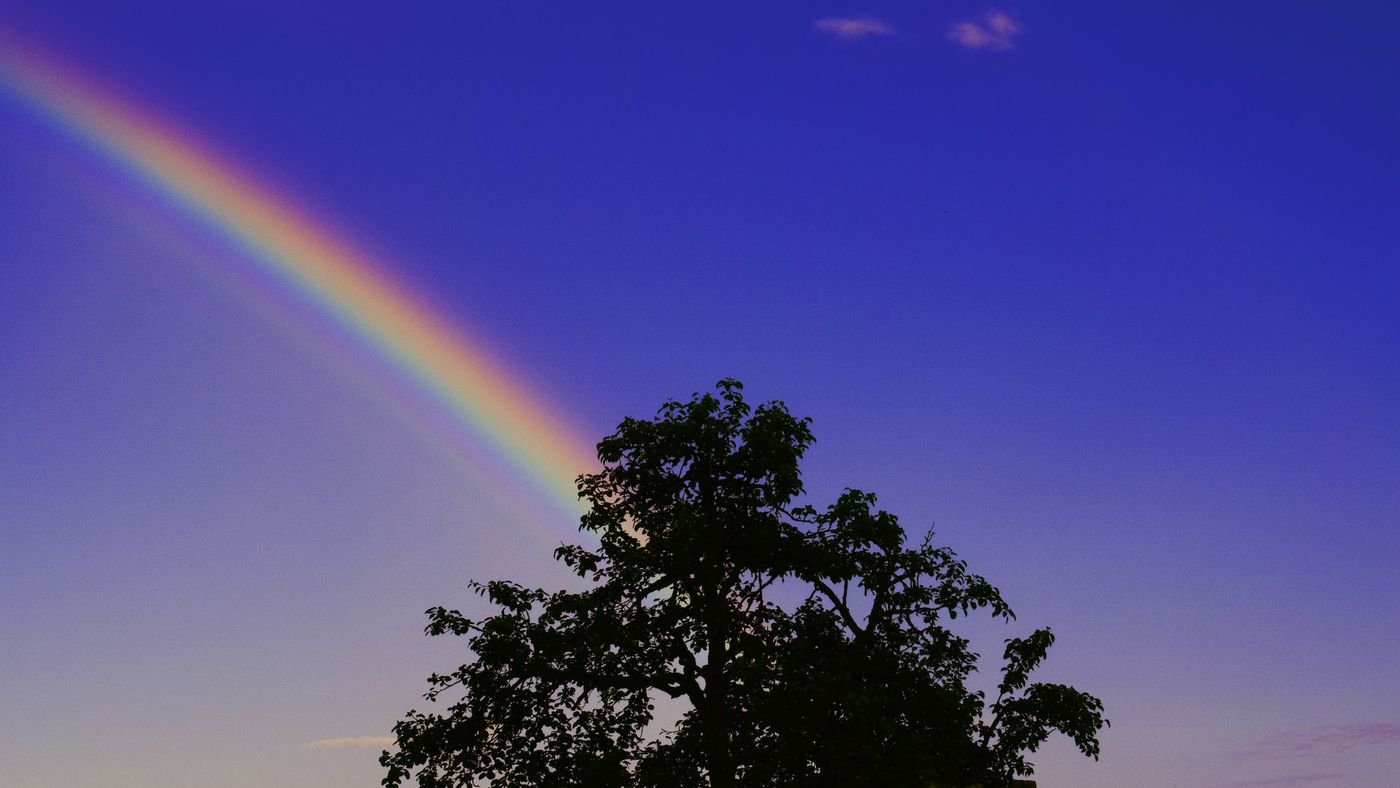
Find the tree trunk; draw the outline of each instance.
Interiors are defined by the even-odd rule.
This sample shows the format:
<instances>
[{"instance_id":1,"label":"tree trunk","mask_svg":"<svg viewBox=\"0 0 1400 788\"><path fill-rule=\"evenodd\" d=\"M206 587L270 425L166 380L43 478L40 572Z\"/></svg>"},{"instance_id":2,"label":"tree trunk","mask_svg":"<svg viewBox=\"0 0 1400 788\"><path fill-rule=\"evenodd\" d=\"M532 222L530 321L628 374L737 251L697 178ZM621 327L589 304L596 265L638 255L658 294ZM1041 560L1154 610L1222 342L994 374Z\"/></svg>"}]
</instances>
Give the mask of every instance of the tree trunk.
<instances>
[{"instance_id":1,"label":"tree trunk","mask_svg":"<svg viewBox=\"0 0 1400 788\"><path fill-rule=\"evenodd\" d=\"M729 725L727 703L727 678L724 667L725 651L722 643L712 643L709 652L709 663L712 679L707 679L706 692L706 730L708 749L708 768L711 788L732 788L735 784L735 772L730 755L728 738Z\"/></svg>"},{"instance_id":2,"label":"tree trunk","mask_svg":"<svg viewBox=\"0 0 1400 788\"><path fill-rule=\"evenodd\" d=\"M727 638L729 621L728 598L725 586L728 564L725 524L715 505L715 482L711 476L702 487L702 505L708 528L706 554L702 568L704 573L705 619L707 642L705 731L707 739L710 788L734 788L736 777L729 747L728 691L729 687Z\"/></svg>"}]
</instances>

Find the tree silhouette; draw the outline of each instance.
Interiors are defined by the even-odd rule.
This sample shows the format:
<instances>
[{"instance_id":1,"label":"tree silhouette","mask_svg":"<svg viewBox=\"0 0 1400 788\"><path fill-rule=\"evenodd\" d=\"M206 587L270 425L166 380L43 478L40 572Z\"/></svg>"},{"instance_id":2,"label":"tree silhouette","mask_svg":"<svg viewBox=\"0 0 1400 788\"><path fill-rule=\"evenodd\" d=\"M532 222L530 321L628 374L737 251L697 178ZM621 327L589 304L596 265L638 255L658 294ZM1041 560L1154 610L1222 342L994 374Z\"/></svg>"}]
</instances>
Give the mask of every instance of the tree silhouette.
<instances>
[{"instance_id":1,"label":"tree silhouette","mask_svg":"<svg viewBox=\"0 0 1400 788\"><path fill-rule=\"evenodd\" d=\"M596 535L598 547L562 546L554 554L589 585L587 590L546 592L503 580L471 585L500 611L480 621L441 607L428 610L430 635L465 635L476 658L448 674L431 676L427 700L448 703L441 713L411 712L394 727L398 749L383 753L384 786L625 786L683 787L1004 785L1033 769L1024 758L1058 729L1085 754L1097 758L1104 720L1100 700L1067 686L1028 681L1054 639L1048 628L1006 643L1002 679L992 702L967 686L978 656L944 622L983 608L1006 621L1015 617L997 589L928 537L911 546L895 516L875 508L876 496L850 488L825 510L794 504L803 491L799 463L813 439L807 419L794 418L780 401L750 408L737 381L723 380L714 392L666 403L653 420L627 419L597 446L603 470L579 477L580 496L590 505L580 529Z\"/></svg>"}]
</instances>

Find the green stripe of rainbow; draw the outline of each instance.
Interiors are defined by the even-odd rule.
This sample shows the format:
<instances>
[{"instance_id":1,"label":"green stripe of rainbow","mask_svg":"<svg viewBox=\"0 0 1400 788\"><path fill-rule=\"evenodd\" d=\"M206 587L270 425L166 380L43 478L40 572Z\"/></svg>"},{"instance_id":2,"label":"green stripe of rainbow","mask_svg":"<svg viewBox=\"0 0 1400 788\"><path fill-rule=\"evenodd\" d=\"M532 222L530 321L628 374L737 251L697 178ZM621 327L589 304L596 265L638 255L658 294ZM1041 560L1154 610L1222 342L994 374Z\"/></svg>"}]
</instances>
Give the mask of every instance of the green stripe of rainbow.
<instances>
[{"instance_id":1,"label":"green stripe of rainbow","mask_svg":"<svg viewBox=\"0 0 1400 788\"><path fill-rule=\"evenodd\" d=\"M482 348L390 276L387 270L272 190L164 124L11 41L0 39L0 87L7 87L28 106L51 119L140 180L180 210L248 251L246 258L326 316L438 404L456 424L487 442L508 465L563 513L574 516L581 511L573 481L576 475L597 465L588 444Z\"/></svg>"}]
</instances>

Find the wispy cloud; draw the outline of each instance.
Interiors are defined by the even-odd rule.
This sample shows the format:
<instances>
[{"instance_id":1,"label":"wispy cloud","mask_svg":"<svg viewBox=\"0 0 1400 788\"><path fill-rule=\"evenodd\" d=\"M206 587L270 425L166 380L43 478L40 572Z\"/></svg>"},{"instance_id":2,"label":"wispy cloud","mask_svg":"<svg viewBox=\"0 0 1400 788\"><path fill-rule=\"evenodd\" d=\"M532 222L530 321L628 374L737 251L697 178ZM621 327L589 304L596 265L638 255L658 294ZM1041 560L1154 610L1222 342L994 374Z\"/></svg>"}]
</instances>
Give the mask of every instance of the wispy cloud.
<instances>
[{"instance_id":1,"label":"wispy cloud","mask_svg":"<svg viewBox=\"0 0 1400 788\"><path fill-rule=\"evenodd\" d=\"M1257 743L1247 748L1246 754L1261 757L1282 757L1340 753L1360 746L1390 744L1400 744L1400 724L1394 723L1373 722L1348 725L1322 726L1302 731L1286 733Z\"/></svg>"},{"instance_id":2,"label":"wispy cloud","mask_svg":"<svg viewBox=\"0 0 1400 788\"><path fill-rule=\"evenodd\" d=\"M392 746L395 742L395 738L391 736L359 736L357 737L348 737L320 739L307 742L302 745L302 749L313 750L347 749L354 748L368 748L383 749Z\"/></svg>"},{"instance_id":3,"label":"wispy cloud","mask_svg":"<svg viewBox=\"0 0 1400 788\"><path fill-rule=\"evenodd\" d=\"M881 19L869 17L859 17L851 18L831 17L816 20L813 24L815 29L822 32L844 40L858 40L870 37L896 35L897 31L892 25Z\"/></svg>"},{"instance_id":4,"label":"wispy cloud","mask_svg":"<svg viewBox=\"0 0 1400 788\"><path fill-rule=\"evenodd\" d=\"M1233 782L1218 786L1218 788L1298 788L1304 786L1313 786L1345 779L1347 775L1337 774L1311 774Z\"/></svg>"},{"instance_id":5,"label":"wispy cloud","mask_svg":"<svg viewBox=\"0 0 1400 788\"><path fill-rule=\"evenodd\" d=\"M1015 17L1001 10L993 9L983 14L980 18L953 23L946 34L948 39L968 50L999 52L1011 50L1015 47L1017 38L1024 32L1024 27Z\"/></svg>"}]
</instances>

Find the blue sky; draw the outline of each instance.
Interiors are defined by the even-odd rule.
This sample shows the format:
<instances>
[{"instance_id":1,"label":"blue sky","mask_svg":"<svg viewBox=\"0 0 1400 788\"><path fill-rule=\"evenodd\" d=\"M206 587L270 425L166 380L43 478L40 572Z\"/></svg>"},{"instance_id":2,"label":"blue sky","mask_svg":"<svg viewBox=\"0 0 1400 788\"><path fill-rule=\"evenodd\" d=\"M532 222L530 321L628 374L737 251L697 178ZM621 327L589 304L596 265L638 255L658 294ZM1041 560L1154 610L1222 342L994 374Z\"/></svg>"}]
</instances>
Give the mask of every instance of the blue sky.
<instances>
[{"instance_id":1,"label":"blue sky","mask_svg":"<svg viewBox=\"0 0 1400 788\"><path fill-rule=\"evenodd\" d=\"M1097 765L1052 742L1037 761L1042 786L1375 786L1400 770L1400 535L1400 317L1397 9L1384 4L958 3L589 4L453 4L387 12L381 4L0 2L0 30L40 46L251 169L371 249L526 376L589 435L730 375L816 419L808 486L819 503L847 484L874 490L912 529L928 526L1001 587L1022 617L1014 629L976 628L990 653L1003 637L1049 623L1060 636L1046 674L1103 696L1113 723ZM422 608L467 601L466 578L511 576L556 583L547 549L493 499L473 466L416 433L274 306L251 304L228 285L234 257L0 93L0 485L0 665L0 769L20 786L189 784L293 786L377 785L376 748L306 749L312 740L385 735L433 670L456 664L462 649L420 637Z\"/></svg>"}]
</instances>

